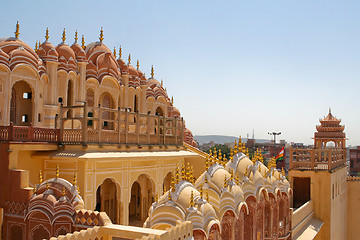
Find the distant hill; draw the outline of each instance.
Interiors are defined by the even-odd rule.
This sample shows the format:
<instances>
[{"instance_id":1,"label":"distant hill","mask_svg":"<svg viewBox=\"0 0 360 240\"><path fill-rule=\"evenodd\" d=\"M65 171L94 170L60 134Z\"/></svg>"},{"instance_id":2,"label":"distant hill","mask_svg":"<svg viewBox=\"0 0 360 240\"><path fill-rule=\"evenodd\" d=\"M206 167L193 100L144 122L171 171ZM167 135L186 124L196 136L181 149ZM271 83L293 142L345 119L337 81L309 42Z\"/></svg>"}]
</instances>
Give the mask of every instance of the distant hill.
<instances>
[{"instance_id":1,"label":"distant hill","mask_svg":"<svg viewBox=\"0 0 360 240\"><path fill-rule=\"evenodd\" d=\"M213 141L216 143L221 144L233 142L236 140L238 140L238 137L231 136L217 135L195 135L194 138L197 142L201 145L205 143L210 143L208 142ZM257 144L258 143L261 143L270 142L270 140L264 139L256 139ZM242 138L242 141L245 142L247 141L247 138Z\"/></svg>"}]
</instances>

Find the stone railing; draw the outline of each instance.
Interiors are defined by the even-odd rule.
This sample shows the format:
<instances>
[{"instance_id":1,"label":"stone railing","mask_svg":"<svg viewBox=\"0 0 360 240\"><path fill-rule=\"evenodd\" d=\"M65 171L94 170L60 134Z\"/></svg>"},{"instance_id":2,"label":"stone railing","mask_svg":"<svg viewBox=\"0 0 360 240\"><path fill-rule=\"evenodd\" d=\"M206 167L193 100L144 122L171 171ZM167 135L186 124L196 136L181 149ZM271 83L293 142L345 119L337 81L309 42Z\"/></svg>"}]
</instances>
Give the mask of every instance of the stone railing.
<instances>
[{"instance_id":1,"label":"stone railing","mask_svg":"<svg viewBox=\"0 0 360 240\"><path fill-rule=\"evenodd\" d=\"M100 144L147 145L173 145L182 146L183 142L184 128L184 123L182 118L172 118L148 114L130 112L126 109L110 109L101 107L93 108L88 108L86 104L81 106L71 106L67 107L61 106L60 110L60 114L55 117L55 128L44 128L34 127L30 124L29 126L13 126L13 123L8 126L0 126L0 141L11 142L42 142L68 144L81 144L96 143Z\"/></svg>"},{"instance_id":2,"label":"stone railing","mask_svg":"<svg viewBox=\"0 0 360 240\"><path fill-rule=\"evenodd\" d=\"M55 129L45 128L34 127L30 124L29 126L14 126L11 122L10 126L0 126L0 142L2 141L25 142L48 142L52 143L59 142L60 140L60 131L59 129Z\"/></svg>"},{"instance_id":3,"label":"stone railing","mask_svg":"<svg viewBox=\"0 0 360 240\"><path fill-rule=\"evenodd\" d=\"M313 170L326 171L330 171L346 163L346 149L331 148L323 149L297 149L289 148L290 157L289 164L290 170Z\"/></svg>"},{"instance_id":4,"label":"stone railing","mask_svg":"<svg viewBox=\"0 0 360 240\"><path fill-rule=\"evenodd\" d=\"M192 230L193 232L192 223L188 221L186 222L181 222L179 221L176 226L169 228L165 230L159 230L155 229L111 224L99 227L99 226L94 227L68 234L50 238L50 240L70 240L100 239L109 240L113 239L154 240L189 240L193 239Z\"/></svg>"},{"instance_id":5,"label":"stone railing","mask_svg":"<svg viewBox=\"0 0 360 240\"><path fill-rule=\"evenodd\" d=\"M353 176L348 176L347 179L347 181L354 181L359 182L360 181L360 177L356 176L357 177Z\"/></svg>"},{"instance_id":6,"label":"stone railing","mask_svg":"<svg viewBox=\"0 0 360 240\"><path fill-rule=\"evenodd\" d=\"M101 107L89 107L85 104L80 106L61 106L60 111L60 115L56 117L56 126L60 120L60 130L61 142L65 144L98 143L122 144L155 145L182 145L184 128L184 123L182 118L172 118L161 116L128 111L128 109L113 109ZM72 126L67 128L64 126Z\"/></svg>"}]
</instances>

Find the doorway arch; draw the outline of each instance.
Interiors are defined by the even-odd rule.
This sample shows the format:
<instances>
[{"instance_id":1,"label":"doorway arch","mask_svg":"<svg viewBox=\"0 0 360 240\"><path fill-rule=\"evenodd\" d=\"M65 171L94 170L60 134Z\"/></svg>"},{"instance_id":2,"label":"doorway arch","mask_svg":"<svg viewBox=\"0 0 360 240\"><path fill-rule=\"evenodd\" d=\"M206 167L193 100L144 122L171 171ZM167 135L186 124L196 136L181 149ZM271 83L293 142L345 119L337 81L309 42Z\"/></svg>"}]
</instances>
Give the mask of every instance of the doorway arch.
<instances>
[{"instance_id":1,"label":"doorway arch","mask_svg":"<svg viewBox=\"0 0 360 240\"><path fill-rule=\"evenodd\" d=\"M170 171L165 177L163 181L163 189L164 189L168 190L170 187L171 182L172 174Z\"/></svg>"},{"instance_id":2,"label":"doorway arch","mask_svg":"<svg viewBox=\"0 0 360 240\"><path fill-rule=\"evenodd\" d=\"M154 201L154 197L155 185L153 180L148 176L142 173L132 185L131 189L131 193L129 207L129 225L134 226L142 226L144 222L148 215L148 211L151 205Z\"/></svg>"},{"instance_id":3,"label":"doorway arch","mask_svg":"<svg viewBox=\"0 0 360 240\"><path fill-rule=\"evenodd\" d=\"M29 124L33 122L33 103L34 93L32 89L28 83L24 81L18 81L13 85L11 94L10 111L10 122L13 122L14 125L25 126L31 125Z\"/></svg>"},{"instance_id":4,"label":"doorway arch","mask_svg":"<svg viewBox=\"0 0 360 240\"><path fill-rule=\"evenodd\" d=\"M119 200L120 190L117 183L111 179L110 178L106 178L101 185L97 188L96 195L96 204L95 211L99 211L106 212L109 217L113 223L119 223L119 212L120 204Z\"/></svg>"}]
</instances>

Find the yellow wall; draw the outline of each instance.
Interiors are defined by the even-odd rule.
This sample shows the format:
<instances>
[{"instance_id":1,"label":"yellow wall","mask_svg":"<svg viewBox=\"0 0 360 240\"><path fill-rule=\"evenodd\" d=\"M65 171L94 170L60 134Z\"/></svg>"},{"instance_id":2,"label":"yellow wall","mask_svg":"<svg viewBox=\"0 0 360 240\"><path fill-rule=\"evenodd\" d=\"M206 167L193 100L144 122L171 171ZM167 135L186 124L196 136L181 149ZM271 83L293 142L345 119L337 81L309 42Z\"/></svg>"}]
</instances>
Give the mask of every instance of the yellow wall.
<instances>
[{"instance_id":1,"label":"yellow wall","mask_svg":"<svg viewBox=\"0 0 360 240\"><path fill-rule=\"evenodd\" d=\"M360 220L360 215L359 211L360 203L360 182L358 181L347 181L346 186L347 184L347 212L346 210L347 216L347 238L348 240L352 240L359 239L360 233L360 226L359 228Z\"/></svg>"},{"instance_id":2,"label":"yellow wall","mask_svg":"<svg viewBox=\"0 0 360 240\"><path fill-rule=\"evenodd\" d=\"M289 172L290 182L293 183L293 177L311 177L310 183L311 199L313 203L314 217L319 219L324 223L319 233L317 234L315 239L321 239L325 240L332 239L340 239L338 240L346 239L346 177L347 171L346 166L333 172L323 171L303 171L293 170ZM334 198L332 198L332 185L334 185Z\"/></svg>"}]
</instances>

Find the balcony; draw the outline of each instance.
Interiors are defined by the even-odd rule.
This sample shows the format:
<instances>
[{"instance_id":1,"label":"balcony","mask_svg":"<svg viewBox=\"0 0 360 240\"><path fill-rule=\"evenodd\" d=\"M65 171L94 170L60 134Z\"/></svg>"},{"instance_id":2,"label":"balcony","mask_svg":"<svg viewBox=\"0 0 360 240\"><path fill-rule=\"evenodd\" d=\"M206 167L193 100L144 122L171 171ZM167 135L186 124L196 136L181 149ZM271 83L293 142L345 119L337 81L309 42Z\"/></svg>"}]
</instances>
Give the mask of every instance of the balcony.
<instances>
[{"instance_id":1,"label":"balcony","mask_svg":"<svg viewBox=\"0 0 360 240\"><path fill-rule=\"evenodd\" d=\"M85 105L79 106L60 107L60 115L56 115L55 124L55 128L45 128L29 126L0 126L0 142L43 142L63 144L101 144L146 145L172 145L181 146L183 142L184 123L182 118L172 118L161 116L131 112L126 109L112 109L100 107L94 108L89 108ZM108 117L104 119L103 116Z\"/></svg>"},{"instance_id":2,"label":"balcony","mask_svg":"<svg viewBox=\"0 0 360 240\"><path fill-rule=\"evenodd\" d=\"M330 171L339 167L346 163L346 149L331 148L321 149L296 149L290 148L289 151L290 157L289 166L290 170L311 170L326 171Z\"/></svg>"}]
</instances>

